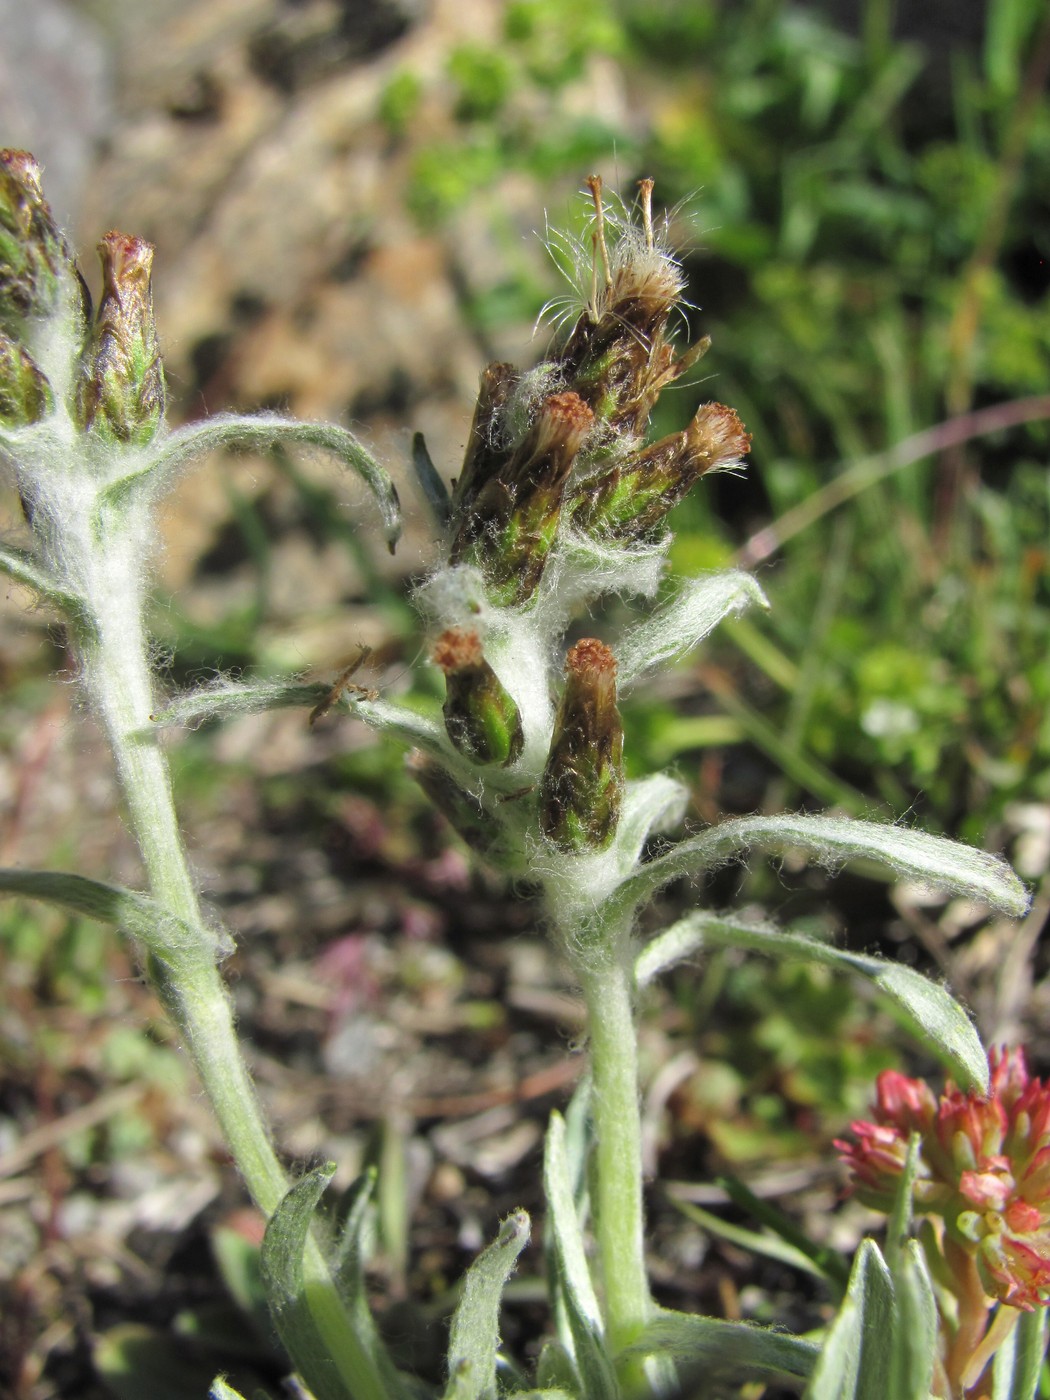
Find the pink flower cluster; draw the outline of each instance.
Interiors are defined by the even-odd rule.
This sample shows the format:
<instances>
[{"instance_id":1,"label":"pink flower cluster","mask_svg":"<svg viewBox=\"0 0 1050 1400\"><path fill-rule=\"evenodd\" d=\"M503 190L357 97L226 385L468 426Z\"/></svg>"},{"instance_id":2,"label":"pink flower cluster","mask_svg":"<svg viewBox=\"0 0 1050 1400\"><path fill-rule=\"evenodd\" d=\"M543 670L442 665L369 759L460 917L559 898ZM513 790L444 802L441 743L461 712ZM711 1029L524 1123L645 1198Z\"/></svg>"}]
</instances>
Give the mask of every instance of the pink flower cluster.
<instances>
[{"instance_id":1,"label":"pink flower cluster","mask_svg":"<svg viewBox=\"0 0 1050 1400\"><path fill-rule=\"evenodd\" d=\"M856 1140L835 1143L850 1168L856 1193L865 1204L887 1212L891 1211L913 1133L920 1138L919 1168L912 1198L915 1213L940 1219L947 1236L975 1260L987 1295L1008 1305L1030 1311L1050 1303L1050 1087L1029 1075L1022 1049L989 1052L990 1080L988 1096L959 1090L950 1080L938 1099L924 1082L888 1070L878 1077L874 1120L850 1124Z\"/></svg>"}]
</instances>

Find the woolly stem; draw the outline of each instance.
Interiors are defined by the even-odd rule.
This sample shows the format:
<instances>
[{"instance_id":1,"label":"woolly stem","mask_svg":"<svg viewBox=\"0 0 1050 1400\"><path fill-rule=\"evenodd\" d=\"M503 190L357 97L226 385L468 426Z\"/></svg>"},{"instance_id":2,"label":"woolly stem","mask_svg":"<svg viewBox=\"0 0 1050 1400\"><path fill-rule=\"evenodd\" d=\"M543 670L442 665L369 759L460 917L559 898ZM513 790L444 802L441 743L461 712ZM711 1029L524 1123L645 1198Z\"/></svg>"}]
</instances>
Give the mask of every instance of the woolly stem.
<instances>
[{"instance_id":1,"label":"woolly stem","mask_svg":"<svg viewBox=\"0 0 1050 1400\"><path fill-rule=\"evenodd\" d=\"M593 1095L592 1106L596 1139L593 1188L596 1240L605 1304L607 1338L613 1354L637 1340L653 1312L644 1256L641 1131L636 1033L633 1010L633 976L628 961L610 957L578 968L588 1012Z\"/></svg>"},{"instance_id":2,"label":"woolly stem","mask_svg":"<svg viewBox=\"0 0 1050 1400\"><path fill-rule=\"evenodd\" d=\"M88 690L112 748L133 831L157 902L201 936L189 944L175 943L148 958L147 971L154 988L180 1031L250 1194L267 1217L272 1216L290 1185L273 1148L265 1120L236 1036L230 1002L219 972L181 841L165 754L156 743L144 737L154 708L134 529L125 517L110 530L99 527L97 540L80 539L90 622L72 628ZM303 1260L304 1296L316 1328L328 1341L342 1383L333 1391L331 1374L303 1378L322 1395L344 1394L355 1400L388 1400L389 1390L374 1359L354 1331L316 1241L308 1237Z\"/></svg>"}]
</instances>

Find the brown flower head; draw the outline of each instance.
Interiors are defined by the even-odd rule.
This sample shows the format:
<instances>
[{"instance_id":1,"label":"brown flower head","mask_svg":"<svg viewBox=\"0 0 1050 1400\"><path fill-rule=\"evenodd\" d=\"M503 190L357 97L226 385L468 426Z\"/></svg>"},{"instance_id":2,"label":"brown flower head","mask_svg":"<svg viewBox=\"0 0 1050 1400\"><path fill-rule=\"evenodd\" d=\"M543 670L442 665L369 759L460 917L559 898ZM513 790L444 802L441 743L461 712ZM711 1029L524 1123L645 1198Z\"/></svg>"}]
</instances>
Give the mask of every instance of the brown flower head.
<instances>
[{"instance_id":1,"label":"brown flower head","mask_svg":"<svg viewBox=\"0 0 1050 1400\"><path fill-rule=\"evenodd\" d=\"M571 648L566 658L566 683L558 708L551 745L540 788L540 822L545 835L563 851L579 853L606 848L613 839L619 820L624 788L622 721L616 703L616 662L608 646L595 639L584 639Z\"/></svg>"}]
</instances>

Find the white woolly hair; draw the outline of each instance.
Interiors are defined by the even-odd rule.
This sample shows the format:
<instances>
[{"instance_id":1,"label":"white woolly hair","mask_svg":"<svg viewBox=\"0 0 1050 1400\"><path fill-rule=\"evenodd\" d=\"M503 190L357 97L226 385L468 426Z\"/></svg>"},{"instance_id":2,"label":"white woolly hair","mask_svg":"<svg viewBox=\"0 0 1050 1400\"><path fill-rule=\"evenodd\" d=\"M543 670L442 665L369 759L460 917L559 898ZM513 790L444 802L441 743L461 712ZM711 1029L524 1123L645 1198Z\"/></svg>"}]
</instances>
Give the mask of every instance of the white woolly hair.
<instances>
[{"instance_id":1,"label":"white woolly hair","mask_svg":"<svg viewBox=\"0 0 1050 1400\"><path fill-rule=\"evenodd\" d=\"M564 388L564 375L562 366L558 362L545 360L521 375L499 417L502 421L501 439L509 446L515 446L521 442L538 416L543 402L551 395Z\"/></svg>"},{"instance_id":2,"label":"white woolly hair","mask_svg":"<svg viewBox=\"0 0 1050 1400\"><path fill-rule=\"evenodd\" d=\"M556 331L573 324L586 312L593 321L600 320L606 310L610 291L622 293L626 285L655 280L665 282L668 296L679 304L687 281L671 244L671 229L687 200L664 212L652 225L652 245L638 217L639 204L628 205L615 191L605 195L610 204L602 203L611 278L611 288L595 270L596 252L591 238L596 222L590 190L581 192L591 209L585 232L575 233L553 227L546 221L542 238L549 255L568 285L568 291L548 300L540 310L535 329L545 321Z\"/></svg>"}]
</instances>

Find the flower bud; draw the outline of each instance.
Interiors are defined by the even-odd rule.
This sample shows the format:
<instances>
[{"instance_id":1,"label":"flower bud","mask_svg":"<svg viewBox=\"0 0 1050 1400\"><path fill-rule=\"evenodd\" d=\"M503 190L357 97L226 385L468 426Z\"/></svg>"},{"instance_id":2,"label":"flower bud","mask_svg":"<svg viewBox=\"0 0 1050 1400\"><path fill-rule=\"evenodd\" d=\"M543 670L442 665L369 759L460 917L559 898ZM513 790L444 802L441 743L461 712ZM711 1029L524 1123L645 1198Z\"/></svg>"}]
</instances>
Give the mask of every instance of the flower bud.
<instances>
[{"instance_id":1,"label":"flower bud","mask_svg":"<svg viewBox=\"0 0 1050 1400\"><path fill-rule=\"evenodd\" d=\"M0 153L0 326L15 334L29 317L49 314L59 298L64 278L74 278L85 315L87 310L87 293L75 268L71 251L56 225L41 188L39 165L28 152L4 149Z\"/></svg>"},{"instance_id":2,"label":"flower bud","mask_svg":"<svg viewBox=\"0 0 1050 1400\"><path fill-rule=\"evenodd\" d=\"M574 497L571 513L573 524L583 532L603 538L639 539L651 534L700 477L714 471L737 468L751 441L735 411L719 403L703 404L686 430L665 438L620 463L609 472L584 482Z\"/></svg>"},{"instance_id":3,"label":"flower bud","mask_svg":"<svg viewBox=\"0 0 1050 1400\"><path fill-rule=\"evenodd\" d=\"M563 851L574 853L602 850L612 842L619 819L624 789L622 721L616 703L616 662L610 649L597 639L581 639L566 656L566 683L556 715L552 742L540 787L540 822L545 835Z\"/></svg>"},{"instance_id":4,"label":"flower bud","mask_svg":"<svg viewBox=\"0 0 1050 1400\"><path fill-rule=\"evenodd\" d=\"M519 377L518 371L510 364L495 361L483 371L461 474L456 482L453 497L453 508L461 512L496 472L507 456L500 446L502 428L501 417Z\"/></svg>"},{"instance_id":5,"label":"flower bud","mask_svg":"<svg viewBox=\"0 0 1050 1400\"><path fill-rule=\"evenodd\" d=\"M111 231L98 246L103 272L103 294L91 332L78 392L78 412L82 427L91 428L108 440L124 443L146 444L154 437L163 417L165 397L163 375L154 320L151 290L152 244L131 236Z\"/></svg>"},{"instance_id":6,"label":"flower bud","mask_svg":"<svg viewBox=\"0 0 1050 1400\"><path fill-rule=\"evenodd\" d=\"M447 694L443 710L447 732L454 747L478 763L507 765L519 758L523 744L523 731L518 707L484 657L477 633L459 628L449 628L438 638L432 657L445 674Z\"/></svg>"},{"instance_id":7,"label":"flower bud","mask_svg":"<svg viewBox=\"0 0 1050 1400\"><path fill-rule=\"evenodd\" d=\"M576 456L593 423L593 413L577 394L567 392L550 395L541 403L537 417L519 445L468 503L451 548L451 563L472 563L481 570L495 600L502 606L527 603L538 586L557 531L565 485Z\"/></svg>"},{"instance_id":8,"label":"flower bud","mask_svg":"<svg viewBox=\"0 0 1050 1400\"><path fill-rule=\"evenodd\" d=\"M52 408L51 388L46 378L23 347L0 331L0 426L11 428L23 427L41 419Z\"/></svg>"}]
</instances>

